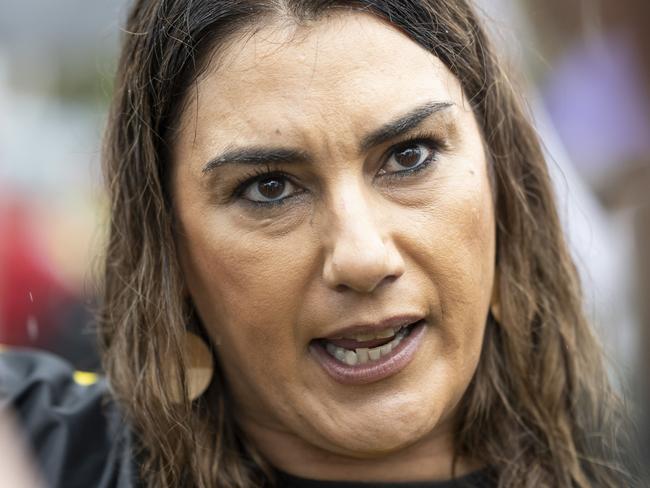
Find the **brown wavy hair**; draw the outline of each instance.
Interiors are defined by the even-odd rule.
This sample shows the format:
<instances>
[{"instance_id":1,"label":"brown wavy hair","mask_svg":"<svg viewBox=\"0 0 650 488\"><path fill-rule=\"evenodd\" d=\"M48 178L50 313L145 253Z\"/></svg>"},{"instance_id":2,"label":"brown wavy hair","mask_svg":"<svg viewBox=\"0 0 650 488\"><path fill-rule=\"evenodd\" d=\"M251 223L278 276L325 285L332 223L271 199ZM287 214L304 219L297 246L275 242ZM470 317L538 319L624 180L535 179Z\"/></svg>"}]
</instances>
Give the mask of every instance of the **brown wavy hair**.
<instances>
[{"instance_id":1,"label":"brown wavy hair","mask_svg":"<svg viewBox=\"0 0 650 488\"><path fill-rule=\"evenodd\" d=\"M490 467L498 487L552 487L630 486L616 438L620 406L606 379L601 351L583 315L579 281L562 234L544 158L537 137L508 78L471 6L464 0L374 0L356 1L300 0L138 0L127 20L111 113L105 140L105 174L110 200L110 232L105 260L100 336L105 367L113 390L139 439L142 478L151 487L197 486L242 487L273 485L273 472L238 428L222 374L218 370L206 394L192 403L175 404L170 397L171 381L185 386L182 335L190 323L201 334L201 327L193 315L176 254L173 209L167 183L174 126L197 77L224 43L262 24L282 19L298 24L313 22L330 9L359 9L384 19L442 60L460 82L483 132L495 198L497 227L497 279L501 301L499 322L489 316L479 365L460 406L455 439L455 456L470 456Z\"/></svg>"}]
</instances>

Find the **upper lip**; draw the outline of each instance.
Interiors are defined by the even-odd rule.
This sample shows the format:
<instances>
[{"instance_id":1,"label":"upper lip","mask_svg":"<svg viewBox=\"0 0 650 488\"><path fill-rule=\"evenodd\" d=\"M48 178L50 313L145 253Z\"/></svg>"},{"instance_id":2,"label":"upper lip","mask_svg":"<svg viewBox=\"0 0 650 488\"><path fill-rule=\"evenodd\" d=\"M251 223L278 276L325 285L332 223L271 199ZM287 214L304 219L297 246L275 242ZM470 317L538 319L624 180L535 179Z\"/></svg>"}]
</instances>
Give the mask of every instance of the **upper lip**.
<instances>
[{"instance_id":1,"label":"upper lip","mask_svg":"<svg viewBox=\"0 0 650 488\"><path fill-rule=\"evenodd\" d=\"M358 323L343 327L337 329L326 336L320 337L324 339L334 339L340 337L353 335L367 333L388 328L395 328L409 325L424 319L424 316L420 314L402 314L383 319L376 322Z\"/></svg>"}]
</instances>

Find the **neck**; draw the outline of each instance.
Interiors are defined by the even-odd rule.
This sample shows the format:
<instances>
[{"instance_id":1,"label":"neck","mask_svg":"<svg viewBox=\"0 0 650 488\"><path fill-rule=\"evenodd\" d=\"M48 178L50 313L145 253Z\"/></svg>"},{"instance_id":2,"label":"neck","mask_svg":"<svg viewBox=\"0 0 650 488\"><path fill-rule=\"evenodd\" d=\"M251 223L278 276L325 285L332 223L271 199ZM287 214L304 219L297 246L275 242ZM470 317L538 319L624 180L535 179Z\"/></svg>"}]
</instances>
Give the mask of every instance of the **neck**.
<instances>
[{"instance_id":1,"label":"neck","mask_svg":"<svg viewBox=\"0 0 650 488\"><path fill-rule=\"evenodd\" d=\"M331 452L311 444L288 432L251 422L243 421L242 427L262 455L277 469L298 477L318 480L373 481L396 482L446 480L468 474L480 468L480 464L467 459L457 458L454 467L453 450L453 437L451 429L433 433L413 444L397 451L370 457L354 457Z\"/></svg>"}]
</instances>

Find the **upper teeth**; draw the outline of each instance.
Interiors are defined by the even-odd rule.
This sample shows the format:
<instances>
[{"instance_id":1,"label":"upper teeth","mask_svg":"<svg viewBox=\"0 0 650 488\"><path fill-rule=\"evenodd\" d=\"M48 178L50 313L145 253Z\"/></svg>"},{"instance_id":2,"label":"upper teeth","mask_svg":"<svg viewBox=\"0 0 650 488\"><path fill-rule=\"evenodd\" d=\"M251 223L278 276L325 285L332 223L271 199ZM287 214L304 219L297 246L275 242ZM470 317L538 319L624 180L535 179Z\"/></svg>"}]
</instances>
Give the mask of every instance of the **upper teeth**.
<instances>
[{"instance_id":1,"label":"upper teeth","mask_svg":"<svg viewBox=\"0 0 650 488\"><path fill-rule=\"evenodd\" d=\"M363 333L347 335L339 338L351 339L360 342L368 341L372 340L392 337L402 329L402 327L393 327L395 328L390 328L374 331Z\"/></svg>"},{"instance_id":2,"label":"upper teeth","mask_svg":"<svg viewBox=\"0 0 650 488\"><path fill-rule=\"evenodd\" d=\"M399 345L402 340L407 334L407 330L405 328L395 333L395 338L386 344L373 348L358 348L354 350L350 350L337 346L330 342L326 342L326 349L329 353L340 361L352 366L359 364L363 364L370 361L376 361L388 354Z\"/></svg>"}]
</instances>

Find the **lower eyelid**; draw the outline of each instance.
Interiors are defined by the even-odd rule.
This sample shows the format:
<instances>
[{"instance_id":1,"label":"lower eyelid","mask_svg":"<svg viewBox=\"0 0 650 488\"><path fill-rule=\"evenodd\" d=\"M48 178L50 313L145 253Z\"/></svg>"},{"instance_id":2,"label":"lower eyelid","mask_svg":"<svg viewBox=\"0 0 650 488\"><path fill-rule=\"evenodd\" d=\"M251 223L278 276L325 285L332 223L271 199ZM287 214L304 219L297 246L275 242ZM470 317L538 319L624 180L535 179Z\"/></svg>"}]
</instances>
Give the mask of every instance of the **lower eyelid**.
<instances>
[{"instance_id":1,"label":"lower eyelid","mask_svg":"<svg viewBox=\"0 0 650 488\"><path fill-rule=\"evenodd\" d=\"M413 175L430 168L432 164L436 163L438 159L438 153L434 153L422 163L416 167L411 169L406 169L399 172L391 173L382 176L382 178L390 178L388 179L397 178L403 178L408 176Z\"/></svg>"},{"instance_id":2,"label":"lower eyelid","mask_svg":"<svg viewBox=\"0 0 650 488\"><path fill-rule=\"evenodd\" d=\"M246 205L251 207L255 209L271 209L279 207L289 203L289 201L303 197L303 195L307 193L306 190L299 190L299 191L281 199L269 201L258 201L242 198L241 201Z\"/></svg>"},{"instance_id":3,"label":"lower eyelid","mask_svg":"<svg viewBox=\"0 0 650 488\"><path fill-rule=\"evenodd\" d=\"M265 202L260 202L246 197L246 195L252 186L261 183L259 182L270 177L277 177L282 179L293 188L300 189L300 186L294 182L292 178L284 174L273 171L266 171L268 172L263 172L253 177L250 177L238 184L237 188L233 191L232 196L233 200L242 200L255 203L273 203L273 201Z\"/></svg>"}]
</instances>

